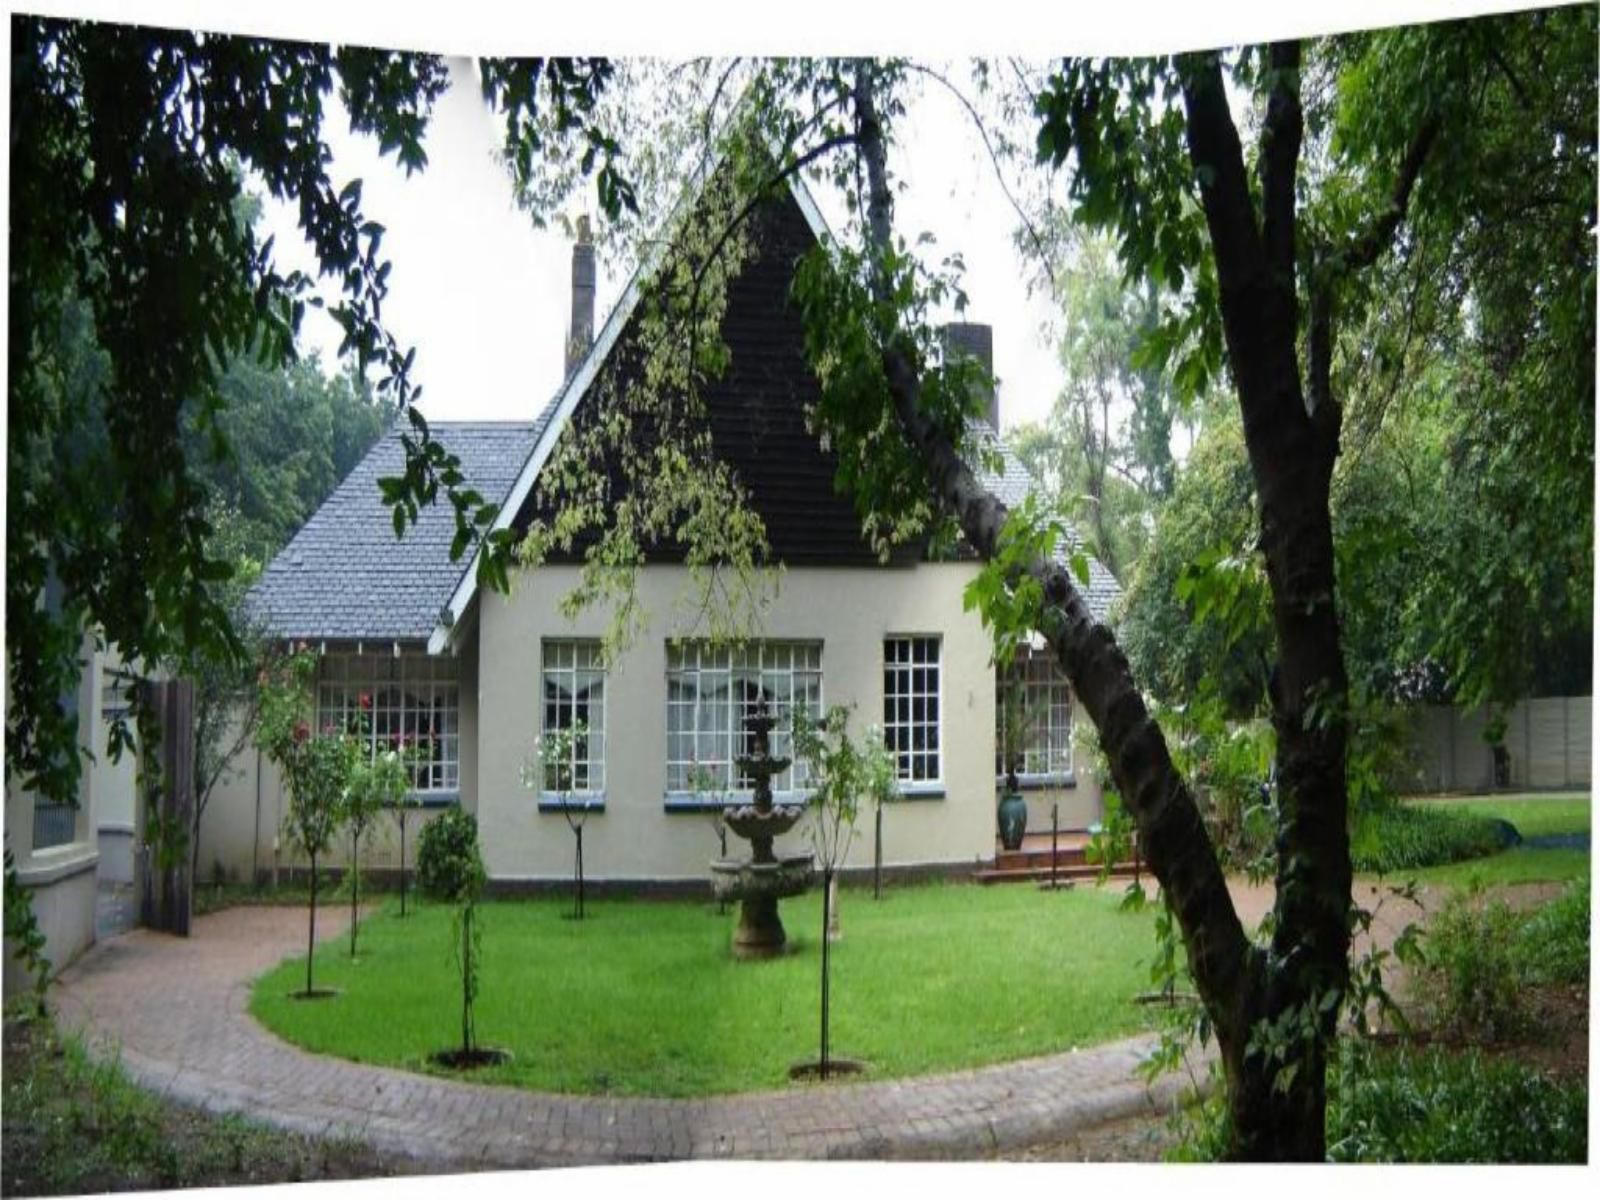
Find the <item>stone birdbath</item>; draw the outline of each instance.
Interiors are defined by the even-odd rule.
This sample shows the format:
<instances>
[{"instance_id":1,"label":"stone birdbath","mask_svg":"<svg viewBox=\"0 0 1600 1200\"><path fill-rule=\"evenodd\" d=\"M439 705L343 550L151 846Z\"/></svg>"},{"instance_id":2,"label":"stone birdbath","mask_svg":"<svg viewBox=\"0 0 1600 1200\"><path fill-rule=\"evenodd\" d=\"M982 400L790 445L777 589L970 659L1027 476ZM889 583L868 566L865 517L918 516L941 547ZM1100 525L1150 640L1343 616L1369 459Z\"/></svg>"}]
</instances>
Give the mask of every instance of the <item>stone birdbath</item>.
<instances>
[{"instance_id":1,"label":"stone birdbath","mask_svg":"<svg viewBox=\"0 0 1600 1200\"><path fill-rule=\"evenodd\" d=\"M721 858L710 863L713 893L718 900L740 899L741 909L732 947L736 959L760 959L783 954L787 938L779 915L778 900L803 893L812 885L813 863L810 853L778 857L773 852L773 840L793 827L804 813L804 805L775 805L772 798L771 778L787 768L790 760L770 756L770 732L778 721L767 712L764 703L745 721L753 741L751 756L736 760L740 772L755 779L752 803L728 809L723 820L730 831L752 843L749 858Z\"/></svg>"}]
</instances>

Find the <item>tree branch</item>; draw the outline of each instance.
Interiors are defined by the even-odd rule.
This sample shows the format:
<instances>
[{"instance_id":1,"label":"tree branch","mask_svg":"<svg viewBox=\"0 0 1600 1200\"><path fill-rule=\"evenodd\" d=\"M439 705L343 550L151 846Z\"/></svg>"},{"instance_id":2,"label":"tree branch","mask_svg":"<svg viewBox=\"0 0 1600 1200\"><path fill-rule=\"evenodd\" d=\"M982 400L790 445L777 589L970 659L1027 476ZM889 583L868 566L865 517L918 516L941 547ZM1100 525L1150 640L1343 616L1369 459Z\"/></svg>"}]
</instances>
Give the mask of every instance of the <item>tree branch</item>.
<instances>
[{"instance_id":1,"label":"tree branch","mask_svg":"<svg viewBox=\"0 0 1600 1200\"><path fill-rule=\"evenodd\" d=\"M1272 44L1268 53L1271 81L1265 120L1261 130L1259 156L1263 203L1263 235L1268 262L1276 286L1286 292L1292 304L1295 290L1295 182L1303 132L1303 117L1299 92L1301 49L1299 41Z\"/></svg>"},{"instance_id":2,"label":"tree branch","mask_svg":"<svg viewBox=\"0 0 1600 1200\"><path fill-rule=\"evenodd\" d=\"M1051 259L1051 254L1036 226L1015 196L1005 178L1000 166L999 159L984 122L969 98L941 73L921 64L909 62L906 66L940 83L965 110L982 141L996 179L1006 199L1021 222L1053 287L1057 287L1057 278Z\"/></svg>"},{"instance_id":3,"label":"tree branch","mask_svg":"<svg viewBox=\"0 0 1600 1200\"><path fill-rule=\"evenodd\" d=\"M1198 181L1218 268L1217 272L1224 310L1238 297L1230 295L1262 283L1263 245L1257 225L1238 134L1228 107L1218 52L1180 56L1177 63L1186 111L1186 139Z\"/></svg>"},{"instance_id":4,"label":"tree branch","mask_svg":"<svg viewBox=\"0 0 1600 1200\"><path fill-rule=\"evenodd\" d=\"M1387 206L1372 216L1365 228L1352 236L1342 249L1316 263L1309 286L1310 318L1308 333L1310 415L1320 443L1330 463L1338 455L1343 410L1333 393L1331 383L1334 314L1337 284L1349 273L1371 267L1388 247L1406 214L1419 175L1440 129L1437 119L1431 116L1423 121L1407 150Z\"/></svg>"},{"instance_id":5,"label":"tree branch","mask_svg":"<svg viewBox=\"0 0 1600 1200\"><path fill-rule=\"evenodd\" d=\"M1438 118L1430 116L1419 127L1405 155L1388 204L1371 218L1366 228L1351 238L1344 247L1328 261L1328 274L1337 276L1372 265L1389 245L1400 223L1404 220L1418 177L1439 132Z\"/></svg>"}]
</instances>

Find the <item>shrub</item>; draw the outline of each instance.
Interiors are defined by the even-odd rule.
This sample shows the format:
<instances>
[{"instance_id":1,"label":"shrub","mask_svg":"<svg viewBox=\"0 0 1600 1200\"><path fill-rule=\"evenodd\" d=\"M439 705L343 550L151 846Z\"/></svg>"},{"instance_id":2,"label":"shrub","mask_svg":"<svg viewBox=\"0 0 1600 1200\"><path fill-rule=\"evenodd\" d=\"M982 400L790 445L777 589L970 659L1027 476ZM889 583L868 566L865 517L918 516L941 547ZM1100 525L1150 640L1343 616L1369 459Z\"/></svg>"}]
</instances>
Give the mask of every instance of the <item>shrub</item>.
<instances>
[{"instance_id":1,"label":"shrub","mask_svg":"<svg viewBox=\"0 0 1600 1200\"><path fill-rule=\"evenodd\" d=\"M1461 861L1494 853L1506 846L1505 826L1490 818L1433 807L1395 804L1357 813L1351 833L1351 859L1354 870L1384 874Z\"/></svg>"},{"instance_id":2,"label":"shrub","mask_svg":"<svg viewBox=\"0 0 1600 1200\"><path fill-rule=\"evenodd\" d=\"M1439 1048L1388 1048L1359 1037L1342 1037L1329 1064L1326 1139L1328 1160L1341 1163L1584 1163L1587 1157L1587 1088L1580 1082L1562 1082L1514 1061L1490 1059L1479 1052L1452 1053ZM1171 1125L1178 1139L1165 1155L1168 1161L1195 1162L1217 1161L1226 1146L1226 1108L1219 1085L1206 1098L1181 1111Z\"/></svg>"},{"instance_id":3,"label":"shrub","mask_svg":"<svg viewBox=\"0 0 1600 1200\"><path fill-rule=\"evenodd\" d=\"M1590 934L1590 880L1586 877L1569 885L1560 897L1541 908L1525 921L1519 933L1513 950L1526 981L1538 984L1578 984L1586 982L1589 976Z\"/></svg>"},{"instance_id":4,"label":"shrub","mask_svg":"<svg viewBox=\"0 0 1600 1200\"><path fill-rule=\"evenodd\" d=\"M481 942L475 907L486 877L479 850L476 818L458 807L444 811L421 831L417 859L417 879L424 896L457 906L453 941L462 980L462 1041L460 1052L462 1065L469 1065L478 1051L474 1007L479 989Z\"/></svg>"},{"instance_id":5,"label":"shrub","mask_svg":"<svg viewBox=\"0 0 1600 1200\"><path fill-rule=\"evenodd\" d=\"M1436 1024L1445 1031L1492 1041L1514 1032L1521 1022L1520 992L1522 981L1517 945L1523 918L1511 911L1502 900L1475 906L1471 898L1458 892L1434 920L1425 943L1426 968L1422 983L1432 1002Z\"/></svg>"},{"instance_id":6,"label":"shrub","mask_svg":"<svg viewBox=\"0 0 1600 1200\"><path fill-rule=\"evenodd\" d=\"M1441 1050L1387 1050L1352 1038L1341 1041L1336 1066L1329 1071L1328 1157L1335 1162L1418 1163L1583 1163L1587 1157L1587 1092L1582 1083L1563 1083L1515 1062L1490 1060L1475 1052L1452 1055Z\"/></svg>"}]
</instances>

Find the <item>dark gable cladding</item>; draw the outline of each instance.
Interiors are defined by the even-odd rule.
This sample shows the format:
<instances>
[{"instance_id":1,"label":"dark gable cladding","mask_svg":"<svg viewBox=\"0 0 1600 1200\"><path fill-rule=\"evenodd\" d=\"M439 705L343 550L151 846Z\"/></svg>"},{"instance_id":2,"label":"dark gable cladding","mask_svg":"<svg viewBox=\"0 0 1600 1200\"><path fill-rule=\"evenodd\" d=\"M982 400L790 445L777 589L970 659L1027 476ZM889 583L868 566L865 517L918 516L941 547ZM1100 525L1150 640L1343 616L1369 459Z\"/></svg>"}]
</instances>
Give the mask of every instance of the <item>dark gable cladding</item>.
<instances>
[{"instance_id":1,"label":"dark gable cladding","mask_svg":"<svg viewBox=\"0 0 1600 1200\"><path fill-rule=\"evenodd\" d=\"M805 357L802 321L789 293L797 260L817 243L793 195L787 189L760 210L752 257L730 287L722 329L731 357L723 377L708 386L706 399L715 451L732 465L765 524L773 557L791 566L877 566L879 561L861 534L861 522L850 499L835 490L836 460L805 427L805 411L819 396L820 386ZM1017 505L1032 485L1029 475L1009 448L1000 443L1006 469L999 476L981 472L982 481L1009 505ZM1094 617L1105 622L1121 590L1109 571L1091 555L1087 600ZM640 354L635 326L630 318L600 372L633 370ZM525 531L533 511L548 519L552 512L536 485L514 520L517 530ZM897 547L891 562L905 567L925 559L925 545L919 542ZM647 555L652 561L672 561L682 556L669 547L657 547ZM585 421L597 383L575 408L573 420ZM625 486L619 469L610 471L613 494ZM1063 562L1080 542L1059 551Z\"/></svg>"},{"instance_id":2,"label":"dark gable cladding","mask_svg":"<svg viewBox=\"0 0 1600 1200\"><path fill-rule=\"evenodd\" d=\"M441 492L435 504L424 507L401 541L395 538L390 510L382 501L377 480L403 471L404 452L397 427L382 437L272 561L247 598L249 613L272 637L314 640L427 640L472 558L470 550L453 563L448 550L455 532L455 512ZM434 423L429 426L436 439L460 458L466 483L494 504L504 500L553 409L552 403L535 422Z\"/></svg>"},{"instance_id":3,"label":"dark gable cladding","mask_svg":"<svg viewBox=\"0 0 1600 1200\"><path fill-rule=\"evenodd\" d=\"M730 352L729 368L705 390L713 444L717 456L730 463L765 525L772 557L790 566L878 566L878 558L862 536L861 522L850 499L835 489L836 460L805 427L805 412L819 398L820 386L806 359L801 316L789 293L796 264L817 241L788 189L758 211L751 256L730 287L721 331ZM640 356L635 321L630 318L601 371L633 371ZM534 511L549 519L552 511L536 486L516 518L516 528L524 531ZM922 546L908 545L897 550L893 562L905 566L923 559ZM600 386L597 380L573 412L575 421L590 419L586 411ZM670 547L656 547L648 557L668 562L682 556ZM624 485L618 471L611 470L611 487L620 490Z\"/></svg>"}]
</instances>

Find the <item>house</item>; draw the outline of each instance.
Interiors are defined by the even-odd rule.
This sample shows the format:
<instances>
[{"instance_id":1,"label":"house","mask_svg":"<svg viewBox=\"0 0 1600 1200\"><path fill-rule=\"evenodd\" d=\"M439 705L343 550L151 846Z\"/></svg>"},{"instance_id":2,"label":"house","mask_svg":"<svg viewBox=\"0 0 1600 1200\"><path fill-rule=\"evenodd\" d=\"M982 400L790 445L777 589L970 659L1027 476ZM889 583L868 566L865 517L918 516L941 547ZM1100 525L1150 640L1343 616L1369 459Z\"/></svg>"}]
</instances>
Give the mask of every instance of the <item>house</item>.
<instances>
[{"instance_id":1,"label":"house","mask_svg":"<svg viewBox=\"0 0 1600 1200\"><path fill-rule=\"evenodd\" d=\"M608 612L562 615L560 600L579 579L580 563L556 561L516 572L509 596L479 590L472 563L449 561L454 512L437 504L397 543L375 480L397 472L403 456L396 431L384 437L270 565L251 596L270 635L316 648L318 722L345 722L368 695L376 745L400 733L426 738L430 756L416 771L417 794L425 806L460 804L477 815L487 874L501 887L568 879L574 848L556 796L526 790L522 770L541 731L583 722L590 732L574 752L575 801L588 810L584 856L590 878L641 884L703 881L718 849L708 811L735 799L743 717L757 704L854 706L856 731L877 722L897 757L903 801L886 820L885 864L896 868L967 870L996 856L996 677L990 637L962 597L979 566L968 557L936 562L915 546L882 563L863 540L851 501L834 490L834 460L805 429L804 409L819 387L804 357L800 316L788 300L794 263L825 231L814 204L799 182L762 209L754 253L731 286L723 330L732 362L707 395L714 447L739 472L783 570L754 642L737 648L694 639L694 623L676 606L690 580L687 567L662 552L640 569L638 589L650 621L609 664L599 653ZM558 394L525 424L433 423L433 434L460 458L469 483L500 506L499 527L525 528L540 501L536 484L559 436L596 394L595 381L626 362L638 277L593 340L593 249L581 235L574 251L569 374ZM1074 770L1071 690L1045 655L1033 654L1015 668L1044 711L1026 757L1031 828L1048 829L1051 800L1060 804L1062 828L1083 828L1100 817L1100 792L1091 772ZM235 876L291 862L277 835L286 802L271 762L251 763L212 800L199 859ZM1114 578L1092 561L1088 603L1103 620L1119 592ZM1007 451L1004 471L989 482L1012 503L1027 491L1028 475ZM965 325L952 331L973 352L988 356L989 329ZM714 797L692 785L706 771L734 790ZM793 767L773 782L779 795L797 790ZM870 838L860 838L850 862L871 862ZM392 845L376 861L394 863Z\"/></svg>"},{"instance_id":2,"label":"house","mask_svg":"<svg viewBox=\"0 0 1600 1200\"><path fill-rule=\"evenodd\" d=\"M81 640L78 686L61 698L64 709L78 717L78 744L83 756L75 805L60 804L22 785L15 776L7 781L5 803L6 846L14 857L19 882L30 892L34 915L45 938L44 954L59 972L95 942L98 906L107 892L127 899L135 880L136 752L129 750L114 760L109 753L112 723L127 712L130 693L140 678L121 658L115 647L102 647L91 632ZM3 993L9 998L29 987L25 973L7 948L4 963ZM52 602L52 586L47 586L43 603Z\"/></svg>"}]
</instances>

